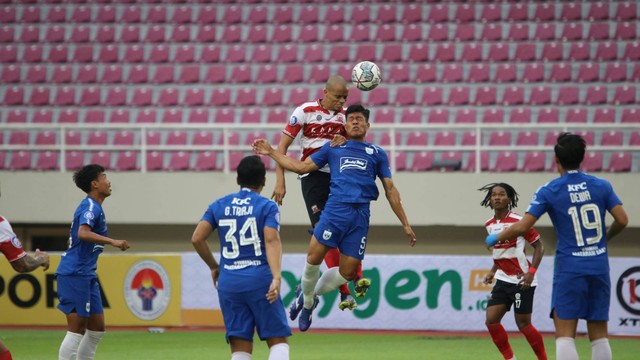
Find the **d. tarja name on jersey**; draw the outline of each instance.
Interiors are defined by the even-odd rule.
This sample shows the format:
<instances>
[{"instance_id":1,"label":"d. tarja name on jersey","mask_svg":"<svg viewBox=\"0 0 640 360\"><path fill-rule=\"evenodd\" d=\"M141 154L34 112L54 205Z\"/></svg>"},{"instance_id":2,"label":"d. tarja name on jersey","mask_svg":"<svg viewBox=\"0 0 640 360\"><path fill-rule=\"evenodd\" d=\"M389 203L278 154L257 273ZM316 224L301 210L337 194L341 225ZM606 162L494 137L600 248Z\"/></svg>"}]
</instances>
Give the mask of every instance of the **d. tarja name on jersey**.
<instances>
[{"instance_id":1,"label":"d. tarja name on jersey","mask_svg":"<svg viewBox=\"0 0 640 360\"><path fill-rule=\"evenodd\" d=\"M237 198L233 198L231 205L239 205L237 206L225 207L225 215L243 216L252 215L253 210L253 206L250 205L251 198L243 198L245 199Z\"/></svg>"},{"instance_id":2,"label":"d. tarja name on jersey","mask_svg":"<svg viewBox=\"0 0 640 360\"><path fill-rule=\"evenodd\" d=\"M591 200L590 192L589 192L585 182L578 184L567 184L571 203L580 203L585 202Z\"/></svg>"},{"instance_id":3,"label":"d. tarja name on jersey","mask_svg":"<svg viewBox=\"0 0 640 360\"><path fill-rule=\"evenodd\" d=\"M366 170L367 162L367 160L358 158L342 157L340 160L340 172L347 169L355 169Z\"/></svg>"}]
</instances>

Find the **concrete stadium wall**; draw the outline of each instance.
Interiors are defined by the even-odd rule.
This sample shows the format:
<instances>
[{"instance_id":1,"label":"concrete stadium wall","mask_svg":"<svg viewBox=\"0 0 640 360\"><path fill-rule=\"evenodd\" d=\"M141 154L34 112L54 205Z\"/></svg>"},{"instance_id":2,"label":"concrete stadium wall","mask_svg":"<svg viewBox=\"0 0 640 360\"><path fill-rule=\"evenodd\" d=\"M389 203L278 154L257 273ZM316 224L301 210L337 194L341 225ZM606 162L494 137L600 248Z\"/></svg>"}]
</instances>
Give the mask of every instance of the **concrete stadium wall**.
<instances>
[{"instance_id":1,"label":"concrete stadium wall","mask_svg":"<svg viewBox=\"0 0 640 360\"><path fill-rule=\"evenodd\" d=\"M109 224L152 224L191 225L198 221L209 203L218 197L237 190L234 174L181 172L169 173L109 172L108 177L112 183L113 195L104 203ZM394 177L410 221L415 226L445 225L450 226L477 226L490 216L490 211L478 205L485 194L475 190L490 182L507 182L514 186L521 196L518 211L523 213L537 187L554 178L558 174L546 173L527 174L521 173L397 173ZM13 172L0 172L0 184L2 195L0 202L0 212L11 219L12 223L35 224L68 224L75 208L84 195L72 182L71 173ZM612 182L629 215L631 227L640 227L640 195L637 188L640 183L640 173L628 174L617 173L602 175ZM300 185L294 174L287 173L288 192L282 210L282 225L307 225L308 221L300 192ZM382 193L379 200L372 205L372 226L398 225L398 221ZM275 173L268 173L266 187L262 194L270 197L275 181ZM546 215L539 221L540 226L551 225Z\"/></svg>"}]
</instances>

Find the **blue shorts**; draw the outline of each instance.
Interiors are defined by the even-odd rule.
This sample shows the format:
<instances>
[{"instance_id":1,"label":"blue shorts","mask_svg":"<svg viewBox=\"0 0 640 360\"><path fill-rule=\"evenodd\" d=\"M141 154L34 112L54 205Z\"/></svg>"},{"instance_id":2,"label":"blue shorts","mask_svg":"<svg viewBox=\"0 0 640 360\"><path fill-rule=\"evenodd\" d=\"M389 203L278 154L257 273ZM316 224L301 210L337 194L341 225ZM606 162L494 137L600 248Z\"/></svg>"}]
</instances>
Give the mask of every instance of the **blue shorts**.
<instances>
[{"instance_id":1,"label":"blue shorts","mask_svg":"<svg viewBox=\"0 0 640 360\"><path fill-rule=\"evenodd\" d=\"M288 324L284 306L281 297L271 305L266 298L266 294L269 290L268 286L260 289L244 292L226 292L218 290L218 296L226 330L226 338L228 343L230 337L236 337L251 341L253 341L254 329L255 328L261 340L277 337L286 337L291 336L291 330Z\"/></svg>"},{"instance_id":2,"label":"blue shorts","mask_svg":"<svg viewBox=\"0 0 640 360\"><path fill-rule=\"evenodd\" d=\"M57 275L57 294L60 302L57 306L63 313L68 314L76 312L79 317L89 317L90 314L102 314L104 311L97 277L83 276L73 276Z\"/></svg>"},{"instance_id":3,"label":"blue shorts","mask_svg":"<svg viewBox=\"0 0 640 360\"><path fill-rule=\"evenodd\" d=\"M329 201L323 211L319 222L314 229L314 237L322 244L334 248L338 248L340 253L360 260L364 259L368 234L370 217L370 209L368 203L358 204L352 204L338 203Z\"/></svg>"},{"instance_id":4,"label":"blue shorts","mask_svg":"<svg viewBox=\"0 0 640 360\"><path fill-rule=\"evenodd\" d=\"M609 274L593 275L588 275L569 273L554 273L551 310L551 317L555 309L558 318L565 320L574 319L581 319L597 321L609 321L610 293L611 287Z\"/></svg>"}]
</instances>

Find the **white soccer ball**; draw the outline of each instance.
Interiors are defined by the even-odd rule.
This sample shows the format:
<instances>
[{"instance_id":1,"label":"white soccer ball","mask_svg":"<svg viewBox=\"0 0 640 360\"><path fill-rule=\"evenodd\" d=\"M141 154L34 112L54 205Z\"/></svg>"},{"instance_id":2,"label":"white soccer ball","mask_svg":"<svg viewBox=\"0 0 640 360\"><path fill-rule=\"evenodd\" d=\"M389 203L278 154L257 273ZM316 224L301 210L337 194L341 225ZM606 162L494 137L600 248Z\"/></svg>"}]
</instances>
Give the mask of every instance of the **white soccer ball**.
<instances>
[{"instance_id":1,"label":"white soccer ball","mask_svg":"<svg viewBox=\"0 0 640 360\"><path fill-rule=\"evenodd\" d=\"M351 76L352 83L359 89L363 91L369 91L375 89L381 82L381 76L379 67L374 63L370 61L364 61L355 65L352 71Z\"/></svg>"}]
</instances>

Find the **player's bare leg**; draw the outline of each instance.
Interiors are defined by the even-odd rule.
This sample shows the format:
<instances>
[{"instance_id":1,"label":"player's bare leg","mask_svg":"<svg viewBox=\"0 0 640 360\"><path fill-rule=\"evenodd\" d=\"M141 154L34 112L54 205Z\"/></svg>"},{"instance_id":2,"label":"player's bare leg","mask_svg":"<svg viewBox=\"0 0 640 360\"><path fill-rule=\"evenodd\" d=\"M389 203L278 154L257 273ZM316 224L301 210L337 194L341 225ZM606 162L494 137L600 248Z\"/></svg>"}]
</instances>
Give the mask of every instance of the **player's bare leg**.
<instances>
[{"instance_id":1,"label":"player's bare leg","mask_svg":"<svg viewBox=\"0 0 640 360\"><path fill-rule=\"evenodd\" d=\"M576 319L560 319L554 309L553 312L554 324L556 331L556 359L577 360L579 359L575 343L576 332L578 320Z\"/></svg>"},{"instance_id":2,"label":"player's bare leg","mask_svg":"<svg viewBox=\"0 0 640 360\"><path fill-rule=\"evenodd\" d=\"M236 337L229 337L229 342L232 354L231 360L251 360L251 356L253 348L253 343L248 340Z\"/></svg>"}]
</instances>

